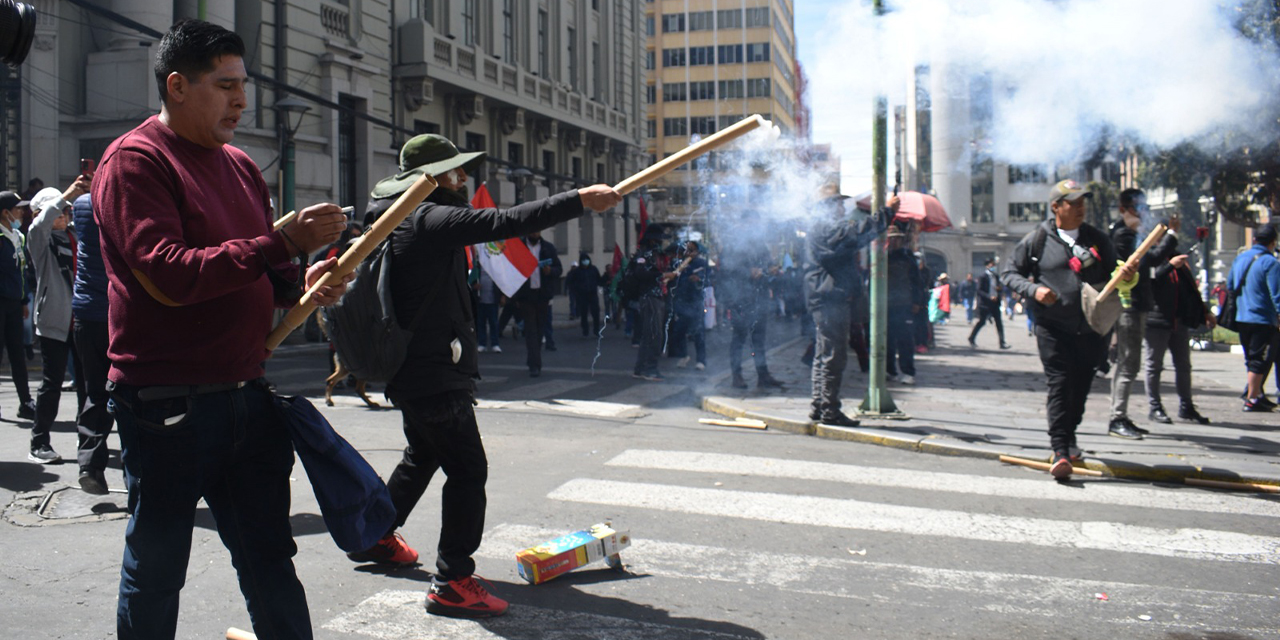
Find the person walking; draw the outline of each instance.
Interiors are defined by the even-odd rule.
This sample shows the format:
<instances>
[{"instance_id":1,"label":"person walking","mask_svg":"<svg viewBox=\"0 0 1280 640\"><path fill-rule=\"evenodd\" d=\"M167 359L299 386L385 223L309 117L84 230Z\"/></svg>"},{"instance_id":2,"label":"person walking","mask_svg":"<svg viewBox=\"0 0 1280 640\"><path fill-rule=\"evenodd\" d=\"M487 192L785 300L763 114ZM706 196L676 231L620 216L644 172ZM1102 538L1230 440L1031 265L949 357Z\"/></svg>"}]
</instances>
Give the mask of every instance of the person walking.
<instances>
[{"instance_id":1,"label":"person walking","mask_svg":"<svg viewBox=\"0 0 1280 640\"><path fill-rule=\"evenodd\" d=\"M199 501L205 502L236 570L255 634L263 638L307 639L313 636L306 598L291 558L297 553L289 519L294 452L285 422L262 375L275 306L292 304L338 262L330 258L304 272L291 260L310 255L338 239L346 223L339 205L328 203L302 208L294 221L273 232L270 191L257 164L231 143L247 106L244 41L223 27L197 20L180 20L159 40L154 68L161 100L160 112L108 145L94 180L91 206L100 223L102 253L109 282L109 392L119 431L131 516L126 530L117 612L117 639L174 639ZM351 277L313 291L311 298L322 306L337 302Z\"/></svg>"},{"instance_id":2,"label":"person walking","mask_svg":"<svg viewBox=\"0 0 1280 640\"><path fill-rule=\"evenodd\" d=\"M1277 243L1277 229L1274 223L1265 223L1258 226L1254 233L1254 244L1235 258L1227 279L1227 290L1237 292L1235 319L1246 366L1246 385L1243 412L1272 412L1277 405L1265 397L1264 390L1266 379L1276 359L1276 351L1280 344L1280 333L1276 330L1280 320L1280 270L1274 255Z\"/></svg>"},{"instance_id":3,"label":"person walking","mask_svg":"<svg viewBox=\"0 0 1280 640\"><path fill-rule=\"evenodd\" d=\"M1001 280L996 271L996 261L994 257L990 257L984 260L984 270L978 279L975 289L976 305L979 315L979 320L971 332L968 339L971 348L977 348L976 338L984 326L990 321L996 327L1000 349L1007 349L1011 348L1005 339L1004 329L1001 315L1000 302L1003 290Z\"/></svg>"},{"instance_id":4,"label":"person walking","mask_svg":"<svg viewBox=\"0 0 1280 640\"><path fill-rule=\"evenodd\" d=\"M896 226L890 226L886 234L888 250L886 262L887 268L887 314L886 375L888 380L914 386L916 373L915 362L918 313L927 306L928 295L916 257L907 246L904 232Z\"/></svg>"},{"instance_id":5,"label":"person walking","mask_svg":"<svg viewBox=\"0 0 1280 640\"><path fill-rule=\"evenodd\" d=\"M433 175L440 185L389 237L394 258L391 293L400 325L415 327L405 362L387 385L386 393L401 412L407 445L387 484L398 517L392 527L373 548L347 554L355 562L400 566L417 564L419 555L399 534L437 471L445 473L435 570L427 595L426 611L441 616L478 618L502 615L508 603L490 592L475 575L474 555L481 543L484 530L488 461L474 410L478 360L467 275L466 246L531 235L556 224L575 219L588 210L605 211L621 202L621 196L607 185L595 185L503 209L474 209L465 193L468 176L485 160L484 152L461 153L451 141L434 133L412 137L400 151L400 173L378 182L371 195L369 218L377 219L421 175ZM542 334L526 324L526 330L538 338Z\"/></svg>"},{"instance_id":6,"label":"person walking","mask_svg":"<svg viewBox=\"0 0 1280 640\"><path fill-rule=\"evenodd\" d=\"M599 269L594 265L586 252L581 252L571 285L566 277L566 287L577 300L577 309L583 336L594 335L599 335L601 329L599 291L601 287L601 277ZM590 315L591 325L587 323ZM591 333L588 332L590 325Z\"/></svg>"},{"instance_id":7,"label":"person walking","mask_svg":"<svg viewBox=\"0 0 1280 640\"><path fill-rule=\"evenodd\" d=\"M76 264L71 305L74 318L74 343L80 366L77 377L84 384L85 400L77 417L79 481L80 488L88 494L103 495L109 493L105 475L108 458L107 440L115 421L108 408L109 397L106 387L110 362L108 354L109 331L108 326L108 278L101 253L100 234L94 217L91 196L86 194L74 200L72 218L77 233Z\"/></svg>"},{"instance_id":8,"label":"person walking","mask_svg":"<svg viewBox=\"0 0 1280 640\"><path fill-rule=\"evenodd\" d=\"M748 387L742 372L742 349L749 339L757 377L757 389L780 388L784 385L769 372L766 349L769 314L773 297L773 286L767 271L772 261L768 248L757 234L758 214L748 208L736 228L727 228L721 255L719 301L723 303L731 326L729 354L733 388L744 389Z\"/></svg>"},{"instance_id":9,"label":"person walking","mask_svg":"<svg viewBox=\"0 0 1280 640\"><path fill-rule=\"evenodd\" d=\"M972 273L967 273L965 280L958 286L958 293L966 312L966 318L967 324L972 324L974 317L975 307L975 303L977 292L977 285Z\"/></svg>"},{"instance_id":10,"label":"person walking","mask_svg":"<svg viewBox=\"0 0 1280 640\"><path fill-rule=\"evenodd\" d=\"M9 358L11 375L20 402L16 414L19 419L34 420L36 416L36 406L30 392L24 341L24 321L29 315L30 288L28 275L30 271L25 237L21 231L20 197L12 191L2 191L0 195L0 273L0 339Z\"/></svg>"},{"instance_id":11,"label":"person walking","mask_svg":"<svg viewBox=\"0 0 1280 640\"><path fill-rule=\"evenodd\" d=\"M476 268L479 272L479 277L476 285L478 289L477 316L478 352L483 353L487 352L498 353L502 352L500 344L501 331L498 323L501 292L497 287L489 273L480 266L479 261L476 261Z\"/></svg>"},{"instance_id":12,"label":"person walking","mask_svg":"<svg viewBox=\"0 0 1280 640\"><path fill-rule=\"evenodd\" d=\"M37 281L34 315L36 333L40 341L42 365L42 381L37 393L36 418L32 426L29 459L46 464L61 462L61 458L51 446L50 431L57 416L69 355L77 370L81 369L73 335L72 296L76 252L74 236L67 231L71 202L89 191L90 177L82 175L63 193L52 187L41 190L30 203L37 213L28 230L27 239ZM82 376L76 376L77 415L85 403L85 389Z\"/></svg>"},{"instance_id":13,"label":"person walking","mask_svg":"<svg viewBox=\"0 0 1280 640\"><path fill-rule=\"evenodd\" d=\"M1081 301L1081 286L1102 286L1109 279L1117 262L1115 251L1107 234L1085 222L1085 200L1093 194L1072 180L1064 180L1051 187L1049 198L1053 217L1044 221L1019 241L1000 273L1001 282L1022 296L1034 308L1037 345L1048 388L1046 404L1048 428L1052 453L1050 472L1056 480L1068 479L1073 472L1072 462L1081 458L1076 436L1097 364L1106 348L1102 337L1092 330L1085 317ZM1117 270L1125 280L1131 280L1137 271L1127 263Z\"/></svg>"},{"instance_id":14,"label":"person walking","mask_svg":"<svg viewBox=\"0 0 1280 640\"><path fill-rule=\"evenodd\" d=\"M632 339L638 348L633 377L649 381L661 381L665 379L660 373L658 365L666 335L666 287L665 270L666 260L662 244L668 237L665 228L651 223L638 241L638 249L621 276L626 300L635 307L636 317Z\"/></svg>"},{"instance_id":15,"label":"person walking","mask_svg":"<svg viewBox=\"0 0 1280 640\"><path fill-rule=\"evenodd\" d=\"M531 377L540 377L542 368L542 350L545 345L547 351L555 351L556 347L550 329L552 317L550 304L557 291L563 267L559 259L556 247L550 242L543 239L539 230L525 236L522 240L533 256L538 259L538 266L512 297L512 301L518 304L522 320L527 353L526 362Z\"/></svg>"},{"instance_id":16,"label":"person walking","mask_svg":"<svg viewBox=\"0 0 1280 640\"><path fill-rule=\"evenodd\" d=\"M688 342L691 337L694 343L695 369L701 371L706 368L705 315L705 290L709 273L708 262L703 258L699 243L691 240L683 245L683 255L678 255L674 281L670 288L673 311L673 316L668 349L670 357L679 358L677 368L686 368L692 359L688 353Z\"/></svg>"},{"instance_id":17,"label":"person walking","mask_svg":"<svg viewBox=\"0 0 1280 640\"><path fill-rule=\"evenodd\" d=\"M1176 255L1153 270L1150 282L1152 307L1146 318L1145 349L1145 384L1149 407L1149 417L1154 423L1171 424L1172 420L1165 411L1160 394L1160 385L1165 352L1169 352L1174 366L1176 391L1179 399L1178 420L1197 424L1209 424L1210 420L1199 413L1192 399L1192 372L1190 342L1190 330L1205 326L1214 327L1216 320L1206 307L1187 261L1187 255Z\"/></svg>"},{"instance_id":18,"label":"person walking","mask_svg":"<svg viewBox=\"0 0 1280 640\"><path fill-rule=\"evenodd\" d=\"M878 214L857 223L847 217L844 204L847 197L839 194L834 185L825 185L820 195L825 196L817 205L816 221L807 233L808 269L805 275L806 304L815 324L815 343L811 372L812 394L810 420L837 426L857 426L859 422L842 412L841 389L850 336L850 314L855 297L860 295L862 278L858 253L888 227L899 205L898 196L892 196Z\"/></svg>"}]
</instances>

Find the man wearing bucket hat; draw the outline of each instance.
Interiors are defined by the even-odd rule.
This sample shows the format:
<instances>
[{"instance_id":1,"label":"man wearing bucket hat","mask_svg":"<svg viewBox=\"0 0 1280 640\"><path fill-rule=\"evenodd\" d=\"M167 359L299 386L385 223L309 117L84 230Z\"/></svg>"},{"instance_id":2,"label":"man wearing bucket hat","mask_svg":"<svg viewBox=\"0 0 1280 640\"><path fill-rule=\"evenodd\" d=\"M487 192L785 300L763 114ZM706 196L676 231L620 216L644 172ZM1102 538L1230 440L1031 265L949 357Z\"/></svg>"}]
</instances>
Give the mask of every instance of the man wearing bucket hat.
<instances>
[{"instance_id":1,"label":"man wearing bucket hat","mask_svg":"<svg viewBox=\"0 0 1280 640\"><path fill-rule=\"evenodd\" d=\"M394 527L372 548L348 555L354 561L399 566L417 564L418 554L394 531L403 525L438 469L446 474L442 498L442 514L435 573L427 596L427 611L440 615L475 618L502 615L508 603L494 596L475 578L473 554L479 548L484 527L488 464L473 408L478 365L478 348L467 277L466 246L500 243L582 216L586 210L605 211L620 203L622 197L608 185L594 185L505 209L472 209L465 190L468 177L486 158L483 152L460 152L451 141L437 134L412 137L403 147L400 157L401 172L378 183L372 192L366 223L377 219L420 175L433 175L440 185L390 236L394 267L391 279L392 298L400 326L416 326L404 364L387 386L386 393L401 410L408 445L387 483L398 515Z\"/></svg>"},{"instance_id":2,"label":"man wearing bucket hat","mask_svg":"<svg viewBox=\"0 0 1280 640\"><path fill-rule=\"evenodd\" d=\"M1081 288L1086 285L1101 287L1110 277L1117 261L1111 240L1105 232L1085 223L1085 202L1092 193L1072 180L1064 180L1051 187L1049 198L1052 216L1021 239L1001 269L1001 281L1032 304L1038 348L1048 385L1047 414L1052 455L1050 473L1058 480L1068 479L1073 472L1072 463L1082 457L1076 441L1076 430L1082 418L1088 393L1105 344L1103 337L1092 330L1084 315L1081 299ZM1126 265L1119 271L1126 280L1136 272Z\"/></svg>"}]
</instances>

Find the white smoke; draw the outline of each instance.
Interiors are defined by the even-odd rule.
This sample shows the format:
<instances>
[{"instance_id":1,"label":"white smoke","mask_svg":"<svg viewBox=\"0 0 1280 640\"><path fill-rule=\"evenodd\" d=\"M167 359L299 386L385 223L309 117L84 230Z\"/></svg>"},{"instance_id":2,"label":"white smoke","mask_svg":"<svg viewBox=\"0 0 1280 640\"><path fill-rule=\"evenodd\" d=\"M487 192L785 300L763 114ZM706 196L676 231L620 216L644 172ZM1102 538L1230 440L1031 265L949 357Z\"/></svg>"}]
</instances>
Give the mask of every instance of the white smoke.
<instances>
[{"instance_id":1,"label":"white smoke","mask_svg":"<svg viewBox=\"0 0 1280 640\"><path fill-rule=\"evenodd\" d=\"M814 113L814 139L832 142L846 152L844 161L869 166L869 152L848 152L869 136L871 99L878 93L887 95L891 104L902 104L917 65L930 65L935 88L967 101L970 96L969 80L986 75L992 83L991 104L964 106L991 109L992 123L985 148L995 159L1011 163L1068 163L1091 151L1107 130L1138 143L1167 147L1229 131L1244 135L1259 131L1259 113L1277 99L1280 59L1273 47L1246 40L1232 23L1241 17L1233 2L1206 0L886 0L888 14L875 18L870 2L851 0L833 10L812 44L817 53L809 70L809 101Z\"/></svg>"}]
</instances>

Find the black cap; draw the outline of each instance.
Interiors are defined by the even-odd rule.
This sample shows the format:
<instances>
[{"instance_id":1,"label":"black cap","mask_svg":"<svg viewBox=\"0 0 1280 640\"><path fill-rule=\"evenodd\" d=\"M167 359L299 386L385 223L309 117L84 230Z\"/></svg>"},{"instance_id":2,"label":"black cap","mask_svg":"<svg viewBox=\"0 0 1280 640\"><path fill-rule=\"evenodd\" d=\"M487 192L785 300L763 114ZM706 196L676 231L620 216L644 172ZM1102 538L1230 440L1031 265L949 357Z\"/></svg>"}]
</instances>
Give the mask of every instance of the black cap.
<instances>
[{"instance_id":1,"label":"black cap","mask_svg":"<svg viewBox=\"0 0 1280 640\"><path fill-rule=\"evenodd\" d=\"M1272 223L1268 222L1259 226L1255 231L1254 240L1256 244L1269 245L1276 241L1277 237L1277 231L1276 226Z\"/></svg>"},{"instance_id":2,"label":"black cap","mask_svg":"<svg viewBox=\"0 0 1280 640\"><path fill-rule=\"evenodd\" d=\"M22 200L14 191L0 191L0 210L6 210L16 208Z\"/></svg>"}]
</instances>

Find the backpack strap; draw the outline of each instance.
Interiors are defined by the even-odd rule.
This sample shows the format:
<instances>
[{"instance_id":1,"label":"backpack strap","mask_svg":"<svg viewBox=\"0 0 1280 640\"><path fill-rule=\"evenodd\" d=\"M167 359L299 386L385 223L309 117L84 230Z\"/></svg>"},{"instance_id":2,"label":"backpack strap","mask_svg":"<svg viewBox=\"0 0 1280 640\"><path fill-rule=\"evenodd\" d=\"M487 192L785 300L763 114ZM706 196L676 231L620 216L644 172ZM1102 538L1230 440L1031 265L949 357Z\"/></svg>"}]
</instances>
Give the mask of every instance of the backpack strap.
<instances>
[{"instance_id":1,"label":"backpack strap","mask_svg":"<svg viewBox=\"0 0 1280 640\"><path fill-rule=\"evenodd\" d=\"M1044 252L1048 235L1043 223L1036 227L1032 241L1031 252L1031 257L1032 263L1031 274L1035 282L1039 285L1040 279L1040 262Z\"/></svg>"},{"instance_id":2,"label":"backpack strap","mask_svg":"<svg viewBox=\"0 0 1280 640\"><path fill-rule=\"evenodd\" d=\"M1242 274L1240 281L1232 291L1232 295L1238 297L1242 291L1247 280L1248 274L1254 264L1262 254L1260 253L1253 257L1253 258Z\"/></svg>"}]
</instances>

